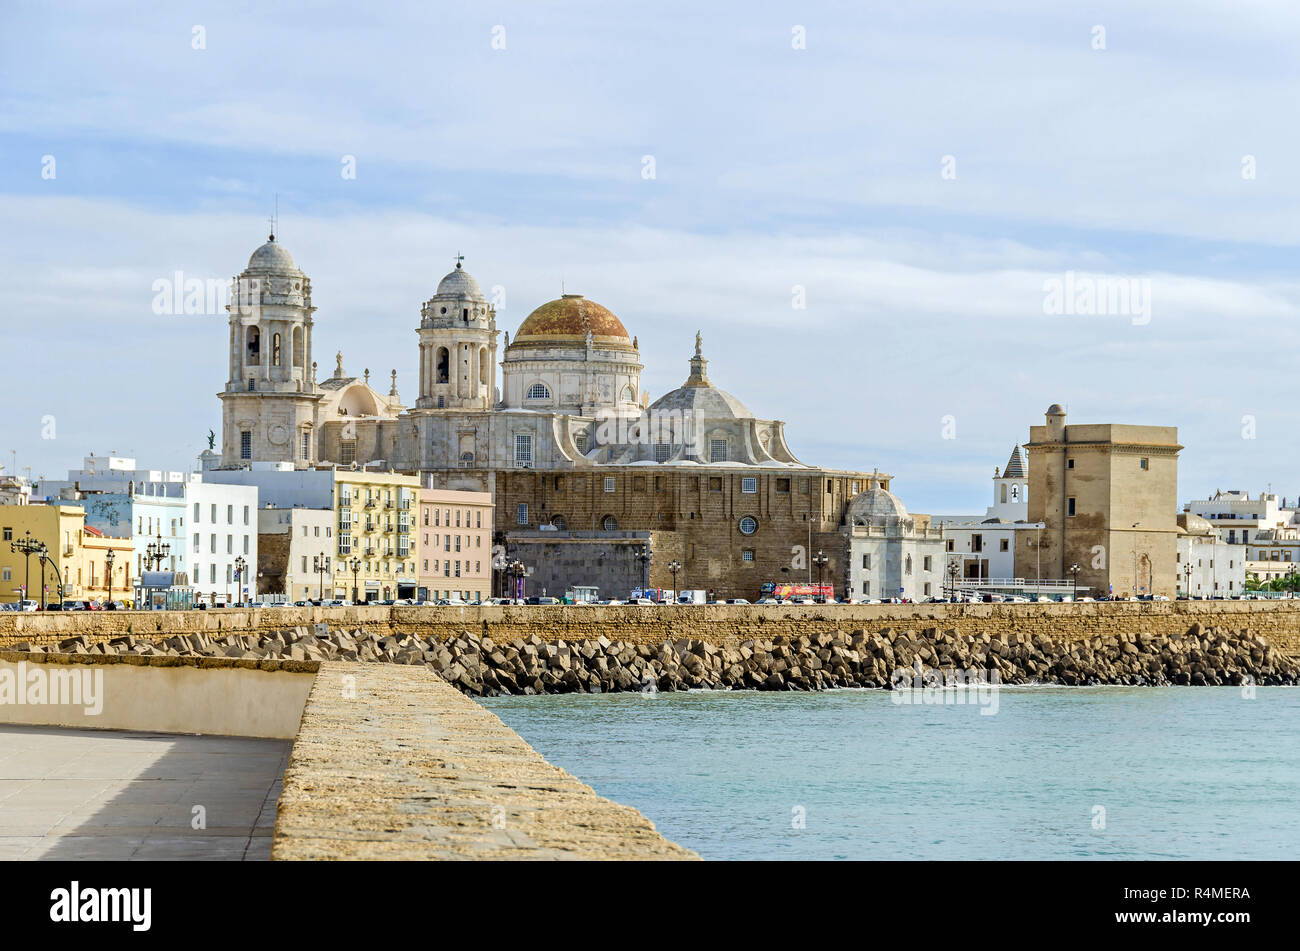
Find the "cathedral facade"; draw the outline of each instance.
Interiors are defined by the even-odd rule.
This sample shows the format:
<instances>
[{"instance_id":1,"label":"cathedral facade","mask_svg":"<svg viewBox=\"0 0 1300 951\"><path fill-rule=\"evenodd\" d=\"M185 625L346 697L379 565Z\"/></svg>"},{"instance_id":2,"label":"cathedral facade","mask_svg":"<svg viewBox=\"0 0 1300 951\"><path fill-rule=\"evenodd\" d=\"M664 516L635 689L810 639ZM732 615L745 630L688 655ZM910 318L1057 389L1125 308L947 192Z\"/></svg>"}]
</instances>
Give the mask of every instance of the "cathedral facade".
<instances>
[{"instance_id":1,"label":"cathedral facade","mask_svg":"<svg viewBox=\"0 0 1300 951\"><path fill-rule=\"evenodd\" d=\"M491 492L494 501L497 542L537 574L529 594L573 584L603 584L605 596L626 596L628 586L710 589L719 597L755 598L761 583L811 581L814 562L841 594L849 586L850 506L859 494L890 488L888 474L824 469L799 461L788 446L782 421L756 417L740 400L711 382L701 334L696 333L683 384L652 401L642 387L639 341L609 309L576 293L539 305L512 334L497 328L495 308L459 260L420 308L418 395L412 407L402 405L394 382L387 396L344 371L341 352L332 377L319 382L312 349L314 322L309 280L274 237L252 254L230 304L230 373L223 393L222 467L240 468L267 461L300 467L369 465L419 475L425 488ZM561 542L569 557L552 557Z\"/></svg>"}]
</instances>

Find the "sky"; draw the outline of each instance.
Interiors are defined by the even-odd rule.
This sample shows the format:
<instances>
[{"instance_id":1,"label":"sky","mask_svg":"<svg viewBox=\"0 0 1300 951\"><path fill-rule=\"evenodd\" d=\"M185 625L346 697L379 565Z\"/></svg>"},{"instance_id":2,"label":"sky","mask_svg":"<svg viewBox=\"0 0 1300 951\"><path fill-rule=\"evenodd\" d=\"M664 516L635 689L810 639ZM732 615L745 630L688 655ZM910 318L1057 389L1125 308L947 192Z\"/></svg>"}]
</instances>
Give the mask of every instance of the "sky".
<instances>
[{"instance_id":1,"label":"sky","mask_svg":"<svg viewBox=\"0 0 1300 951\"><path fill-rule=\"evenodd\" d=\"M651 400L684 382L698 329L713 380L763 418L784 419L792 451L810 465L891 473L894 490L914 513L980 513L992 500L991 475L1055 401L1076 421L1178 426L1182 501L1229 489L1300 495L1292 391L1300 292L1294 265L1300 229L1299 7L1287 2L989 3L547 3L139 3L123 8L4 0L0 53L0 308L6 469L58 478L92 452L134 456L143 467L189 469L220 420L219 392L227 376L225 313L155 314L155 281L183 277L225 284L264 240L278 201L278 237L313 282L316 356L326 377L340 349L349 375L369 369L385 392L392 369L405 403L414 404L419 308L462 252L467 270L498 300L498 329L510 331L563 288L605 304L639 340ZM1119 314L1098 305L1120 286Z\"/></svg>"}]
</instances>

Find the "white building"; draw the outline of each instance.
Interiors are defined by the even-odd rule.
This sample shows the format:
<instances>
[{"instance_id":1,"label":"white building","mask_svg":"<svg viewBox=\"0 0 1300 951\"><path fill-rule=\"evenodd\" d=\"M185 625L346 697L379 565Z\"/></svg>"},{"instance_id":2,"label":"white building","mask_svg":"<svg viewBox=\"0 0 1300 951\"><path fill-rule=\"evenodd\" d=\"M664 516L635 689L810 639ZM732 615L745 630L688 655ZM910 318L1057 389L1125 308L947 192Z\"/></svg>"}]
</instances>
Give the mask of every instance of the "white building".
<instances>
[{"instance_id":1,"label":"white building","mask_svg":"<svg viewBox=\"0 0 1300 951\"><path fill-rule=\"evenodd\" d=\"M1231 544L1224 540L1221 532L1205 519L1190 512L1177 515L1179 531L1177 542L1177 589L1182 597L1229 597L1242 594L1245 590L1247 552L1241 544Z\"/></svg>"},{"instance_id":2,"label":"white building","mask_svg":"<svg viewBox=\"0 0 1300 951\"><path fill-rule=\"evenodd\" d=\"M107 525L112 533L128 535L135 541L136 578L144 571L150 545L166 545L167 551L161 568L185 573L200 602L221 603L238 600L238 586L253 594L252 578L257 566L257 521L258 495L256 487L206 482L202 473L138 468L133 458L86 456L84 469L69 471L67 480L42 480L32 489L38 497L73 500L87 509L87 521L94 526ZM237 586L236 575L242 558L244 584Z\"/></svg>"},{"instance_id":3,"label":"white building","mask_svg":"<svg viewBox=\"0 0 1300 951\"><path fill-rule=\"evenodd\" d=\"M944 545L941 530L919 527L898 498L883 487L873 486L855 497L848 508L848 595L853 598L886 600L896 598L918 601L942 595L944 579Z\"/></svg>"},{"instance_id":4,"label":"white building","mask_svg":"<svg viewBox=\"0 0 1300 951\"><path fill-rule=\"evenodd\" d=\"M258 594L283 595L288 601L308 600L321 597L323 589L333 591L333 570L321 574L317 567L335 557L334 512L329 509L295 508L262 508L258 512L259 553Z\"/></svg>"},{"instance_id":5,"label":"white building","mask_svg":"<svg viewBox=\"0 0 1300 951\"><path fill-rule=\"evenodd\" d=\"M982 516L935 516L933 520L944 533L947 563L957 565L957 577L963 580L982 582L1003 582L1000 587L1013 588L1022 587L1015 583L1015 555L1017 546L1035 548L1044 525L1028 521L1028 465L1018 445L1013 448L1005 468L994 470L992 481L993 502ZM1023 579L1028 582L1038 581L1040 577Z\"/></svg>"},{"instance_id":6,"label":"white building","mask_svg":"<svg viewBox=\"0 0 1300 951\"><path fill-rule=\"evenodd\" d=\"M1209 500L1195 500L1185 505L1184 510L1205 519L1218 530L1228 544L1247 545L1254 539L1258 532L1294 524L1297 512L1284 506L1275 493L1261 493L1252 499L1248 493L1235 490L1226 492L1218 491Z\"/></svg>"}]
</instances>

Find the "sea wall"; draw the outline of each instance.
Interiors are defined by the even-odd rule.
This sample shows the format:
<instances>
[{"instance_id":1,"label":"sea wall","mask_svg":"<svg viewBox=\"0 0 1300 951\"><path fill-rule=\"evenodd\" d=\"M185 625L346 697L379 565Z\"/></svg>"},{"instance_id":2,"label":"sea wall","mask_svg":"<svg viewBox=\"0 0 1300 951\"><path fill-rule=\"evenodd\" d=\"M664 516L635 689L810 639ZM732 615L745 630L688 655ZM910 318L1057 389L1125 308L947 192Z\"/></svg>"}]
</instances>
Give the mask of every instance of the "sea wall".
<instances>
[{"instance_id":1,"label":"sea wall","mask_svg":"<svg viewBox=\"0 0 1300 951\"><path fill-rule=\"evenodd\" d=\"M1123 634L1175 635L1197 624L1263 637L1283 652L1300 654L1300 600L1291 601L1153 602L1107 602L1060 604L945 604L770 606L511 606L280 608L171 612L0 613L0 647L22 643L50 645L81 634L94 641L125 635L151 639L197 634L216 639L231 634L261 635L325 622L332 628L360 629L383 636L407 634L446 641L468 632L503 643L536 635L549 642L604 638L649 646L684 637L701 639L717 647L735 648L748 639L805 636L891 629L915 634L935 627L967 636L1039 635L1071 641Z\"/></svg>"},{"instance_id":2,"label":"sea wall","mask_svg":"<svg viewBox=\"0 0 1300 951\"><path fill-rule=\"evenodd\" d=\"M607 800L565 771L548 763L495 715L456 691L426 668L394 665L323 663L307 701L278 804L272 855L275 860L392 859L693 859L699 856L665 839L638 810Z\"/></svg>"}]
</instances>

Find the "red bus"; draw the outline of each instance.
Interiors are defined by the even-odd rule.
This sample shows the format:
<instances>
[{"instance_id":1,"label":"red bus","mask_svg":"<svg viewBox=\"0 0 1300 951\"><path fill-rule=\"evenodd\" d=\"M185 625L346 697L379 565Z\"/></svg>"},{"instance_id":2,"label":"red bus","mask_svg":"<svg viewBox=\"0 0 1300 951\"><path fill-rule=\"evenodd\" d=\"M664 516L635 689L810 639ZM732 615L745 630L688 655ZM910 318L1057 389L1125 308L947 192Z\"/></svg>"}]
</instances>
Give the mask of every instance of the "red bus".
<instances>
[{"instance_id":1,"label":"red bus","mask_svg":"<svg viewBox=\"0 0 1300 951\"><path fill-rule=\"evenodd\" d=\"M806 583L794 584L767 582L762 584L759 594L759 599L772 598L785 600L809 598L817 600L830 600L834 597L832 584L818 584Z\"/></svg>"}]
</instances>

